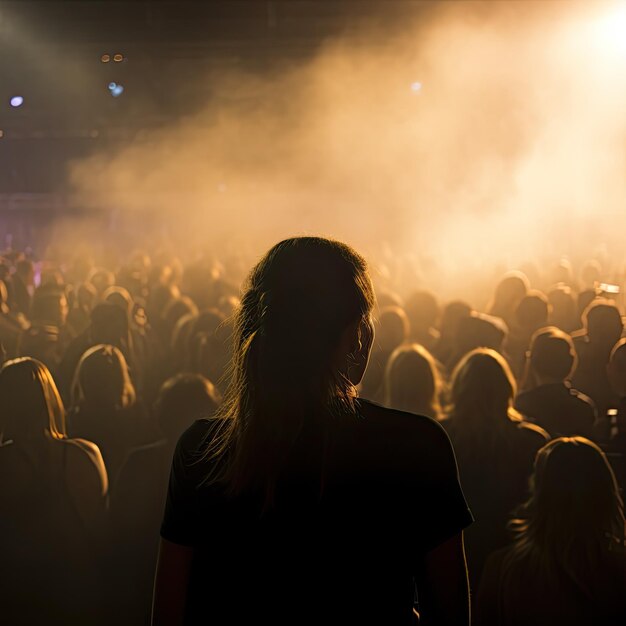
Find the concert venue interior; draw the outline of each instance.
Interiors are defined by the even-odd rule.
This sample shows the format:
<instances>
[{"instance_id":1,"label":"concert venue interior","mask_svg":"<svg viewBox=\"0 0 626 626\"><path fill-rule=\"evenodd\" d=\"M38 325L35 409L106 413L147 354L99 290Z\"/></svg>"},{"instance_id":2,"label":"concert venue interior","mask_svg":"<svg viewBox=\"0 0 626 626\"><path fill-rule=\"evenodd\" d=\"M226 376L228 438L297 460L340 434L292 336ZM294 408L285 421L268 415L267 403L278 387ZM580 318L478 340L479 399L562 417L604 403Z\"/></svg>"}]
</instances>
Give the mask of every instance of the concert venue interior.
<instances>
[{"instance_id":1,"label":"concert venue interior","mask_svg":"<svg viewBox=\"0 0 626 626\"><path fill-rule=\"evenodd\" d=\"M625 0L0 0L0 347L0 623L19 624L242 624L252 618L271 623L357 624L617 624L626 618L626 564L623 503L626 468L626 6ZM339 425L354 419L388 424L361 454L370 434L352 434L341 464L333 455L348 437ZM360 289L359 318L344 316L341 301ZM372 515L343 541L329 530ZM206 469L201 481L185 463L198 451ZM424 476L443 476L446 457L459 472L425 485ZM235 426L201 435L197 421ZM368 272L358 273L352 248L367 261ZM337 386L313 398L328 374ZM355 493L372 493L373 510L366 509ZM399 460L412 437L418 442L405 464ZM264 320L280 331L275 347ZM308 502L309 479L322 486ZM220 532L230 551L213 546ZM370 275L376 302L366 298ZM354 280L341 278L349 261ZM288 237L298 239L265 254Z\"/></svg>"}]
</instances>

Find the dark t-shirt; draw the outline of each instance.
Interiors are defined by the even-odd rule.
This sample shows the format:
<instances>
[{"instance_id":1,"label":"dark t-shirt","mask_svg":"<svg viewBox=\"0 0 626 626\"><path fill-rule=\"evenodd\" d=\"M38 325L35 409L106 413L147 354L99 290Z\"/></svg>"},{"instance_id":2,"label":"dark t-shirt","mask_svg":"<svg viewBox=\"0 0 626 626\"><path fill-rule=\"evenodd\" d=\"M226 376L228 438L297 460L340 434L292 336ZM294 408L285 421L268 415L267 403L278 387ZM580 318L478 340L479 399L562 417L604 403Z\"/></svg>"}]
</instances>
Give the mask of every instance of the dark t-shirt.
<instances>
[{"instance_id":1,"label":"dark t-shirt","mask_svg":"<svg viewBox=\"0 0 626 626\"><path fill-rule=\"evenodd\" d=\"M195 548L185 624L223 623L239 624L249 620L264 623L379 623L387 625L413 623L414 577L419 571L427 552L458 533L473 521L460 488L454 455L448 437L439 424L429 418L383 408L361 400L361 416L334 420L331 442L326 446L320 429L311 424L295 443L286 471L278 482L274 506L263 513L262 496L253 492L234 498L227 496L222 486L201 484L212 463L199 456L215 431L217 420L198 420L180 439L174 457L162 533L164 539ZM321 456L325 456L323 488L320 492Z\"/></svg>"},{"instance_id":2,"label":"dark t-shirt","mask_svg":"<svg viewBox=\"0 0 626 626\"><path fill-rule=\"evenodd\" d=\"M514 404L517 410L543 428L553 437L566 436L582 436L593 439L593 427L596 416L596 411L592 400L587 396L563 383L541 385L533 389L519 394Z\"/></svg>"}]
</instances>

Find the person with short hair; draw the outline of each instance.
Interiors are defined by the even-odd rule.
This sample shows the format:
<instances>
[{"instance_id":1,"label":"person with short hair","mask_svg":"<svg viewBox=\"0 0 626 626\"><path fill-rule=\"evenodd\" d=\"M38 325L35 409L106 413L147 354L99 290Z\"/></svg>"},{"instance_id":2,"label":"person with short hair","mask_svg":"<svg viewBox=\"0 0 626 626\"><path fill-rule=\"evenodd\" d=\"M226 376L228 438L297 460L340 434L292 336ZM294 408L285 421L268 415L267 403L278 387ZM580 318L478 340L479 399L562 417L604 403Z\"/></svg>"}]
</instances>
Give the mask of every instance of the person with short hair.
<instances>
[{"instance_id":1,"label":"person with short hair","mask_svg":"<svg viewBox=\"0 0 626 626\"><path fill-rule=\"evenodd\" d=\"M573 343L569 335L555 327L546 327L536 332L533 336L527 357L524 390L516 396L515 406L518 411L546 430L553 437L577 435L592 438L594 425L597 415L594 403L589 397L573 388L569 381L576 369L577 358Z\"/></svg>"}]
</instances>

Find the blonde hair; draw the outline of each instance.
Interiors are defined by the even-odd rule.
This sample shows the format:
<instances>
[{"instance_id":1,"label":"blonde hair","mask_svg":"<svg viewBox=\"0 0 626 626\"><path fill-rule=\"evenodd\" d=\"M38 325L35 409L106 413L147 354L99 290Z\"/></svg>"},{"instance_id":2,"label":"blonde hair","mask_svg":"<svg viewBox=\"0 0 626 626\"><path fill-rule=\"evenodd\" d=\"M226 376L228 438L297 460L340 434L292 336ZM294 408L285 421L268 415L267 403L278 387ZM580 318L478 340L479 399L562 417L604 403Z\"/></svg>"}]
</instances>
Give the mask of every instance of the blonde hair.
<instances>
[{"instance_id":1,"label":"blonde hair","mask_svg":"<svg viewBox=\"0 0 626 626\"><path fill-rule=\"evenodd\" d=\"M67 438L64 406L53 377L44 363L29 357L22 357L5 362L0 371L0 395L3 407L0 419L0 430L3 440L27 438L48 432L51 437L58 440Z\"/></svg>"},{"instance_id":2,"label":"blonde hair","mask_svg":"<svg viewBox=\"0 0 626 626\"><path fill-rule=\"evenodd\" d=\"M95 401L106 406L113 405L118 408L126 408L132 406L136 400L136 393L130 375L126 360L122 352L117 347L107 344L99 344L87 350L81 357L75 371L72 389L72 396L73 404L77 405L89 401Z\"/></svg>"},{"instance_id":3,"label":"blonde hair","mask_svg":"<svg viewBox=\"0 0 626 626\"><path fill-rule=\"evenodd\" d=\"M487 348L478 348L465 355L453 371L451 382L449 414L454 417L460 430L469 431L482 431L486 428L498 429L506 424L506 420L521 422L523 417L512 407L517 390L514 377L506 360L495 350Z\"/></svg>"},{"instance_id":4,"label":"blonde hair","mask_svg":"<svg viewBox=\"0 0 626 626\"><path fill-rule=\"evenodd\" d=\"M390 357L385 370L384 384L386 405L392 408L425 415L438 419L441 413L439 398L442 386L442 382L435 360L427 349L416 343L398 347Z\"/></svg>"}]
</instances>

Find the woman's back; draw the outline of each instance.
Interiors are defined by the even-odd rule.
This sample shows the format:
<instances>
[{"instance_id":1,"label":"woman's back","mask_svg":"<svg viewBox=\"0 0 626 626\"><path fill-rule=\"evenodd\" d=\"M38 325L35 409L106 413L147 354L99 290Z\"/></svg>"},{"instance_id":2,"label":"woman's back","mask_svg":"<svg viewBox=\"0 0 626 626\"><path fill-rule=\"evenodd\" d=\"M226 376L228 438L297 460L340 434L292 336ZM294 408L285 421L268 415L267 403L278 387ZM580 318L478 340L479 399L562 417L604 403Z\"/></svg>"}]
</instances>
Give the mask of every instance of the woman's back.
<instances>
[{"instance_id":1,"label":"woman's back","mask_svg":"<svg viewBox=\"0 0 626 626\"><path fill-rule=\"evenodd\" d=\"M386 624L411 623L414 594L413 576L417 576L428 551L458 533L472 521L458 484L454 459L446 433L431 419L390 410L362 401L360 417L349 416L329 430L309 422L295 444L286 466L288 479L279 479L273 508L264 511L264 494L253 490L232 499L217 485L195 489L207 474L207 464L197 463L198 453L219 427L219 421L197 421L181 439L175 457L162 536L171 542L194 546L196 558L190 585L188 624L204 623L212 613L222 623L241 623L243 619L269 617L276 623L339 621L354 623L375 618ZM205 601L207 587L212 589L211 607Z\"/></svg>"},{"instance_id":2,"label":"woman's back","mask_svg":"<svg viewBox=\"0 0 626 626\"><path fill-rule=\"evenodd\" d=\"M626 622L626 557L622 554L607 551L599 555L594 573L595 580L588 596L571 582L558 565L549 571L543 568L538 571L529 558L517 559L513 548L504 548L492 554L486 563L477 601L476 626L552 626L556 624L566 624L570 626L614 626Z\"/></svg>"},{"instance_id":3,"label":"woman's back","mask_svg":"<svg viewBox=\"0 0 626 626\"><path fill-rule=\"evenodd\" d=\"M3 619L12 624L54 623L75 624L98 621L102 608L102 593L98 557L100 534L104 520L107 483L106 473L98 448L87 441L66 439L60 440L50 439L35 445L11 441L0 446L0 491L3 497L3 509L0 518L0 534L1 550L5 571L10 573L0 587L0 601Z\"/></svg>"}]
</instances>

